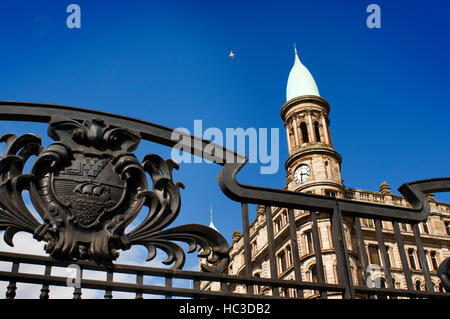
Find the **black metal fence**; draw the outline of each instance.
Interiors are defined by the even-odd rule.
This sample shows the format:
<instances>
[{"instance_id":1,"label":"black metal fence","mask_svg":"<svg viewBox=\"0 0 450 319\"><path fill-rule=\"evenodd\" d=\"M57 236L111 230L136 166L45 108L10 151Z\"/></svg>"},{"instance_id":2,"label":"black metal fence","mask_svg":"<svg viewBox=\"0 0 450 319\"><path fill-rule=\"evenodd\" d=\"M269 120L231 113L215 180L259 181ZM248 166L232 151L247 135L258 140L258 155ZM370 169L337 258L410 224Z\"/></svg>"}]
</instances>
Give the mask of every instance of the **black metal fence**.
<instances>
[{"instance_id":1,"label":"black metal fence","mask_svg":"<svg viewBox=\"0 0 450 319\"><path fill-rule=\"evenodd\" d=\"M0 261L12 263L11 271L0 271L0 281L8 282L6 297L12 299L16 296L17 283L27 283L41 285L40 298L45 299L51 295L51 286L67 286L67 277L52 275L52 267L66 267L75 263L81 269L79 287L74 287L73 298L83 297L83 289L96 289L105 291L104 298L112 298L117 291L134 293L138 300L145 294L160 295L166 298L182 297L195 298L279 298L283 297L304 298L307 290L316 291L319 298L337 297L342 298L450 298L450 293L435 291L418 226L431 212L425 193L450 191L450 178L433 179L403 184L399 190L410 204L410 208L278 190L240 184L236 179L236 175L245 164L246 158L220 146L205 148L210 142L189 135L190 143L183 149L223 166L219 176L219 183L224 194L233 200L241 203L244 259L244 273L237 275L230 275L223 271L219 273L115 264L106 266L92 261L67 259L0 252ZM180 142L172 139L174 130L140 120L95 111L63 106L14 102L0 102L0 120L19 121L50 122L57 116L81 122L97 118L115 128L133 128L143 139L171 147ZM253 276L254 260L252 260L249 213L249 204L263 205L267 238L267 256L270 266L270 278L260 278ZM274 241L273 217L272 207L287 209L288 233L286 239L292 247L292 268L294 280L282 279L278 270L276 256L279 244ZM375 288L366 285L369 264L361 222L361 218L374 220L375 236L380 251L386 287ZM317 272L315 280L304 280L300 259L296 215L298 211L309 212L309 221L311 225L313 249ZM392 222L395 241L400 255L402 271L407 287L400 289L394 285L385 245L385 234L382 228L382 221ZM425 283L425 291L415 289L404 243L404 236L399 227L399 223L409 223L412 228L416 247ZM331 235L338 280L332 284L327 282L324 271L323 250L320 243L318 225L319 214L321 220L325 219L331 224ZM45 265L44 274L21 273L22 264ZM83 277L83 270L93 270L106 273L106 280L91 280ZM114 281L114 274L129 274L137 277L135 283ZM349 246L354 245L345 238L344 221L348 224L356 242L356 250ZM190 238L189 244L201 242L197 233L185 235L190 232L187 226L182 238ZM145 284L145 277L158 277L164 281L161 285ZM182 279L191 283L183 288L172 285L175 279ZM268 287L270 293L264 295L255 293L255 287ZM205 290L203 283L217 283L217 289ZM152 249L159 242L153 238L144 242ZM352 259L357 260L356 281L351 266ZM295 291L293 295L279 294L287 289ZM224 246L217 244L211 246L214 251ZM235 289L237 285L245 288L239 292ZM209 234L209 241L218 240ZM222 264L222 270L226 269L226 264ZM155 231L154 236L162 234ZM212 264L219 261L212 259ZM0 207L6 211L8 207Z\"/></svg>"}]
</instances>

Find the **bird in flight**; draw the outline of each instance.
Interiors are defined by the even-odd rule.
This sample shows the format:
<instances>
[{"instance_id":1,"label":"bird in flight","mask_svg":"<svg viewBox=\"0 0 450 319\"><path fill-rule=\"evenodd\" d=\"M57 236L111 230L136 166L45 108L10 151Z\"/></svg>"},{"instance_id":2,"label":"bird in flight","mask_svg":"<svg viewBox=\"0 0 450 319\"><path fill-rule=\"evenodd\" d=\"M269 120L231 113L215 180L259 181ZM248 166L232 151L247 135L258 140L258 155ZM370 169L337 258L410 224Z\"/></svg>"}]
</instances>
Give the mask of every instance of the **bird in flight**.
<instances>
[{"instance_id":1,"label":"bird in flight","mask_svg":"<svg viewBox=\"0 0 450 319\"><path fill-rule=\"evenodd\" d=\"M229 56L233 59L231 60L235 61L235 57L233 56L235 56L232 50L233 49L229 49L230 53Z\"/></svg>"}]
</instances>

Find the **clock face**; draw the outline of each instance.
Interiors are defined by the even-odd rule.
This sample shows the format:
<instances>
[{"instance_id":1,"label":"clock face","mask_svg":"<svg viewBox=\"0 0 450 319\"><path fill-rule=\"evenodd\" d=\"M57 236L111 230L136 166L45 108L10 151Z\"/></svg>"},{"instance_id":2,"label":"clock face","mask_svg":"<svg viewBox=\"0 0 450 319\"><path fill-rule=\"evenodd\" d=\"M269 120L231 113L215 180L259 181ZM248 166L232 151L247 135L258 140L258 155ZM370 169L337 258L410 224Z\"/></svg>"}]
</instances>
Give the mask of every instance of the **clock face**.
<instances>
[{"instance_id":1,"label":"clock face","mask_svg":"<svg viewBox=\"0 0 450 319\"><path fill-rule=\"evenodd\" d=\"M311 171L308 165L304 164L302 164L295 170L294 174L294 178L295 182L299 184L304 182L310 177Z\"/></svg>"}]
</instances>

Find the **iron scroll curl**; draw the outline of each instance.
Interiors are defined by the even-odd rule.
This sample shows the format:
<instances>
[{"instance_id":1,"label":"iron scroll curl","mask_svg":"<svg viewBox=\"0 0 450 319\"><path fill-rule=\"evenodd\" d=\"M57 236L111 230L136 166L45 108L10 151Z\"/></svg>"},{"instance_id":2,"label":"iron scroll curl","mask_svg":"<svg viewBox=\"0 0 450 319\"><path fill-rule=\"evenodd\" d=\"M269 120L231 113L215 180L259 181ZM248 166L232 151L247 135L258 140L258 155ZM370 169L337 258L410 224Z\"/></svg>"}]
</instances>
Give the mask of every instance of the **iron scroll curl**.
<instances>
[{"instance_id":1,"label":"iron scroll curl","mask_svg":"<svg viewBox=\"0 0 450 319\"><path fill-rule=\"evenodd\" d=\"M13 246L13 236L20 231L32 233L35 239L46 242L45 250L55 259L95 260L98 264L110 265L119 255L118 250L126 250L135 245L144 245L148 251L148 260L155 258L157 249L163 250L169 256L163 263L180 270L185 264L185 254L178 241L189 243L188 252L193 252L199 247L199 257L205 259L201 264L204 271L223 272L229 263L229 245L220 233L206 225L190 224L166 229L178 216L181 204L180 189L185 187L182 183L173 181L172 171L179 168L177 163L170 159L164 160L156 154L148 154L141 163L133 153L142 138L139 132L108 124L102 119L79 120L67 117L54 116L49 123L49 135L55 142L45 148L41 144L40 136L28 134L18 137L12 133L4 134L0 141L6 143L5 153L0 158L0 230L5 230L4 239L8 245ZM143 222L129 233L124 231L145 207L149 210ZM42 219L43 223L38 222L26 205L22 195L25 190L29 191L32 204ZM36 156L29 174L22 171L32 155ZM153 188L149 188L147 180L147 173L151 176Z\"/></svg>"}]
</instances>

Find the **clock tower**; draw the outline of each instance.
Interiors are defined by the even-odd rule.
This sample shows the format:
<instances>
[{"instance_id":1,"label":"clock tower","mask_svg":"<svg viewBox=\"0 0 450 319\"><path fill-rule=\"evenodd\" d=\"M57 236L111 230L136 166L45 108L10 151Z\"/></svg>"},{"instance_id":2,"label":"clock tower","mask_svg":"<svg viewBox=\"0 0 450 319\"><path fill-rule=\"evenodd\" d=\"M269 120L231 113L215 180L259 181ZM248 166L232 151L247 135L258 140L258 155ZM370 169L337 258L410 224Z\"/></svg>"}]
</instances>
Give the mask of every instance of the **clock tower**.
<instances>
[{"instance_id":1,"label":"clock tower","mask_svg":"<svg viewBox=\"0 0 450 319\"><path fill-rule=\"evenodd\" d=\"M328 116L330 109L328 101L321 97L315 81L308 69L301 62L295 48L295 61L289 75L286 92L286 102L282 107L280 113L286 129L289 155L285 165L287 176L287 188L292 191L307 192L319 195L343 197L344 189L340 173L341 163L341 157L334 149L330 133Z\"/></svg>"}]
</instances>

